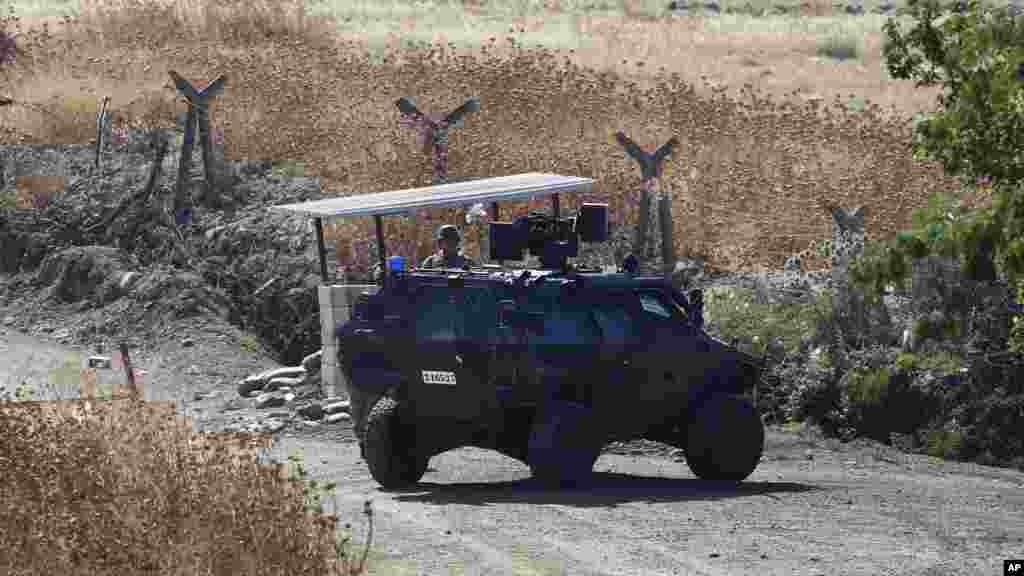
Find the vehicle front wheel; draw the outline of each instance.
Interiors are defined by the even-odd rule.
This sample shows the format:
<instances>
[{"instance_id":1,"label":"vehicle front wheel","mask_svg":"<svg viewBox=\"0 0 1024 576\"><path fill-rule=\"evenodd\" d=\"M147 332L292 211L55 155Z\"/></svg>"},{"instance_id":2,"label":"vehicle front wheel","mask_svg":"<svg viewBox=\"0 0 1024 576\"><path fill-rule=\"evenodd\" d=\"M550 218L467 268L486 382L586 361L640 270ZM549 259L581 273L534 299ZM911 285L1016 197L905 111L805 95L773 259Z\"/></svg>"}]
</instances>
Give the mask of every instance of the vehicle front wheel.
<instances>
[{"instance_id":1,"label":"vehicle front wheel","mask_svg":"<svg viewBox=\"0 0 1024 576\"><path fill-rule=\"evenodd\" d=\"M391 398L383 397L374 405L366 419L363 444L364 456L372 476L381 486L387 489L401 488L417 483L425 473L429 462L429 457L416 452L412 433L401 421L398 410L399 404Z\"/></svg>"},{"instance_id":2,"label":"vehicle front wheel","mask_svg":"<svg viewBox=\"0 0 1024 576\"><path fill-rule=\"evenodd\" d=\"M757 466L763 453L765 433L763 423L756 409L748 399L738 396L725 395L714 397L703 405L688 428L684 451L687 463L694 474L701 479L740 482L747 478Z\"/></svg>"}]
</instances>

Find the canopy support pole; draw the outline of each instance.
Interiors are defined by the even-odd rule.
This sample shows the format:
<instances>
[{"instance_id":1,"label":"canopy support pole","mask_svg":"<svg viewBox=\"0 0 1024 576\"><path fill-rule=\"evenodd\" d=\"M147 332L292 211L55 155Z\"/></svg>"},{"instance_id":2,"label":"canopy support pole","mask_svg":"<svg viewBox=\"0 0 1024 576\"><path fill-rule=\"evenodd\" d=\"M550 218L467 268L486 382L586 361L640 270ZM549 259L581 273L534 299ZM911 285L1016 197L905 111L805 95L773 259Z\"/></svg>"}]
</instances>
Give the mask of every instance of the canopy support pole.
<instances>
[{"instance_id":1,"label":"canopy support pole","mask_svg":"<svg viewBox=\"0 0 1024 576\"><path fill-rule=\"evenodd\" d=\"M499 205L496 201L491 203L490 212L491 222L497 222L499 219ZM497 262L499 266L503 264L503 260L498 259ZM490 246L490 241L487 245ZM489 255L486 256L489 258ZM488 232L489 235L489 229Z\"/></svg>"},{"instance_id":2,"label":"canopy support pole","mask_svg":"<svg viewBox=\"0 0 1024 576\"><path fill-rule=\"evenodd\" d=\"M386 265L385 247L384 243L383 224L383 220L381 215L374 215L378 249L378 255L381 272L381 279L386 282L388 271Z\"/></svg>"},{"instance_id":3,"label":"canopy support pole","mask_svg":"<svg viewBox=\"0 0 1024 576\"><path fill-rule=\"evenodd\" d=\"M318 245L318 253L320 266L320 270L323 283L327 285L328 281L325 244L322 218L315 218L314 220L316 236Z\"/></svg>"}]
</instances>

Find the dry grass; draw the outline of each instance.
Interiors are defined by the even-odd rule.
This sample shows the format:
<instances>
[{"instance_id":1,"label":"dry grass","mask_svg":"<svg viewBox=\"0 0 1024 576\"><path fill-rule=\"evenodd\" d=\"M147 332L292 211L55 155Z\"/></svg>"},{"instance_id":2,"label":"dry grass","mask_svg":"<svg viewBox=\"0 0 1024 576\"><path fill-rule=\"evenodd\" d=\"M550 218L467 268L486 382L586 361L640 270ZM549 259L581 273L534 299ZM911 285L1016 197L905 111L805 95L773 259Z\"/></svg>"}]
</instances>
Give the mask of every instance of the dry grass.
<instances>
[{"instance_id":1,"label":"dry grass","mask_svg":"<svg viewBox=\"0 0 1024 576\"><path fill-rule=\"evenodd\" d=\"M870 86L896 86L864 68L878 54L878 38L864 37L861 60L838 63L815 57L823 37L814 24L792 22L774 30L763 22L748 32L726 18L655 20L621 14L583 15L556 11L538 12L573 19L580 34L605 48L568 53L521 45L531 14L523 14L521 30L465 48L404 42L375 47L338 37L339 24L321 9L302 12L300 3L221 1L210 3L120 1L83 4L80 15L56 24L33 52L35 76L22 75L15 91L20 101L34 102L64 121L48 125L40 114L22 106L2 113L34 141L85 140L99 96L109 94L122 122L172 125L175 113L184 110L165 73L171 67L199 85L227 72L227 91L214 103L213 122L224 129L227 156L294 160L337 193L369 192L429 183L430 163L409 129L399 126L394 100L410 95L423 110L441 111L478 96L483 108L451 133L450 173L454 176L498 175L529 171L548 171L594 177L600 185L590 200L610 201L614 218L634 221L638 170L610 137L619 128L649 147L677 134L683 142L663 178L663 188L673 193L679 253L702 253L717 265L730 268L780 264L785 257L830 234L826 203L869 204L868 233L873 236L889 234L909 223L910 211L937 189L957 186L934 165L911 159L907 110L884 110L866 97L886 94ZM693 73L729 60L721 50L730 50L750 68L767 65L791 94L783 100L778 86L724 85L710 78L689 83ZM333 226L327 235L340 241L340 258L364 267L368 254L355 239L370 236L371 221L346 221ZM420 259L431 250L429 218L415 231L395 220L387 226L395 251ZM822 88L847 77L860 78L859 97L825 101ZM651 68L688 52L687 74ZM793 77L785 77L773 58L802 51L808 56L794 59ZM638 62L609 56L645 52L650 57ZM452 211L432 215L455 219ZM818 78L815 85L794 78Z\"/></svg>"},{"instance_id":2,"label":"dry grass","mask_svg":"<svg viewBox=\"0 0 1024 576\"><path fill-rule=\"evenodd\" d=\"M5 486L0 493L0 509L4 510L4 529L0 531L0 572L7 574L189 574L362 574L359 559L347 557L348 543L339 537L336 517L310 510L310 499L302 478L289 477L282 465L261 463L259 449L268 446L268 439L249 435L212 435L193 432L188 421L175 414L173 403L80 400L53 402L0 402L0 466Z\"/></svg>"}]
</instances>

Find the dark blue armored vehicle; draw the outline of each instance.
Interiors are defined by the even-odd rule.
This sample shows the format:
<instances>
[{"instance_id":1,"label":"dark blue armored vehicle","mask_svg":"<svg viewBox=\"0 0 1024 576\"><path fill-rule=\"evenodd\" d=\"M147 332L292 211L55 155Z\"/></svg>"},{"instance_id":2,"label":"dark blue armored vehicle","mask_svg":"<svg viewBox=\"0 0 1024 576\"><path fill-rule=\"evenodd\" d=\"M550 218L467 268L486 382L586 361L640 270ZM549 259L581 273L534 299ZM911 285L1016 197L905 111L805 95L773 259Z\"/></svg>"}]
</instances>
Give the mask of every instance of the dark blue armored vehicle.
<instances>
[{"instance_id":1,"label":"dark blue armored vehicle","mask_svg":"<svg viewBox=\"0 0 1024 576\"><path fill-rule=\"evenodd\" d=\"M348 385L355 431L371 474L386 489L418 483L433 455L464 446L490 448L526 463L542 482L564 486L585 480L606 443L644 438L681 447L694 474L703 479L742 481L754 471L763 453L764 431L761 418L744 393L752 388L763 370L760 361L708 335L703 329L701 291L684 294L663 278L638 275L632 256L615 272L573 267L567 259L577 256L579 243L605 242L607 235L607 205L583 203L573 217L561 218L557 193L585 191L591 180L551 175L527 174L406 191L362 196L367 213L379 217L421 207L493 202L489 237L490 259L501 264L469 269L390 269L379 279L379 288L362 293L348 321L337 326L338 360ZM544 194L553 195L553 215L534 213L510 223L497 222L497 199L515 200ZM514 268L504 262L522 260L527 251L541 260L535 269ZM383 241L379 237L381 266L385 264Z\"/></svg>"}]
</instances>

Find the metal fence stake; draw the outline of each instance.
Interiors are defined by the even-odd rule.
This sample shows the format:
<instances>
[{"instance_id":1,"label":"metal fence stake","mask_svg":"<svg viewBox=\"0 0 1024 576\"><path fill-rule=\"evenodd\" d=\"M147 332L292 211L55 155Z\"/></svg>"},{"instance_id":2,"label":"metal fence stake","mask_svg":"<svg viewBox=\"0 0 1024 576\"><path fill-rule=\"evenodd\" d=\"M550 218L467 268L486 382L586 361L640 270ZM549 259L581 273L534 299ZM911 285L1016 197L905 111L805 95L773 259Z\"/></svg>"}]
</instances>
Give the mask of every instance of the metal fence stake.
<instances>
[{"instance_id":1,"label":"metal fence stake","mask_svg":"<svg viewBox=\"0 0 1024 576\"><path fill-rule=\"evenodd\" d=\"M188 105L183 143L179 168L174 207L176 223L180 226L191 222L191 201L186 196L187 179L193 151L195 132L197 123L203 155L204 172L207 183L207 192L213 195L214 171L209 124L209 106L213 98L222 92L227 79L223 74L210 83L201 91L195 89L193 85L172 69L169 74L179 92L183 94ZM203 202L208 202L211 200L208 196Z\"/></svg>"},{"instance_id":2,"label":"metal fence stake","mask_svg":"<svg viewBox=\"0 0 1024 576\"><path fill-rule=\"evenodd\" d=\"M647 247L648 232L651 228L652 212L652 193L658 198L657 214L661 236L661 252L663 272L667 281L670 281L676 259L672 230L671 201L670 194L661 192L660 179L664 160L671 155L673 149L678 143L678 139L674 136L652 154L643 149L621 131L615 134L616 139L623 147L628 155L638 162L641 171L640 210L633 249L638 258L644 259L648 256Z\"/></svg>"}]
</instances>

